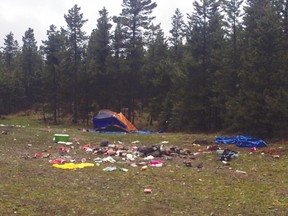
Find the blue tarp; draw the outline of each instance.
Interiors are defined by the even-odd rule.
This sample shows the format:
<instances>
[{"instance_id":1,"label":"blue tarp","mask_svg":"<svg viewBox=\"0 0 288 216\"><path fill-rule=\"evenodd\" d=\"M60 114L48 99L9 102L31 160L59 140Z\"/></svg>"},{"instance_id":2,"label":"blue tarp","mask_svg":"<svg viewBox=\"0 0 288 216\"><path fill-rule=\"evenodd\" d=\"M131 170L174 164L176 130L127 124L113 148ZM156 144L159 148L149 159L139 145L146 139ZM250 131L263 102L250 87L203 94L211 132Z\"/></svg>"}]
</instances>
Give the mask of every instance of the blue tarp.
<instances>
[{"instance_id":1,"label":"blue tarp","mask_svg":"<svg viewBox=\"0 0 288 216\"><path fill-rule=\"evenodd\" d=\"M249 148L255 147L259 148L260 147L266 147L268 146L263 140L249 136L237 135L238 136L230 137L219 137L214 140L215 143L228 144L235 144L239 147L251 147Z\"/></svg>"}]
</instances>

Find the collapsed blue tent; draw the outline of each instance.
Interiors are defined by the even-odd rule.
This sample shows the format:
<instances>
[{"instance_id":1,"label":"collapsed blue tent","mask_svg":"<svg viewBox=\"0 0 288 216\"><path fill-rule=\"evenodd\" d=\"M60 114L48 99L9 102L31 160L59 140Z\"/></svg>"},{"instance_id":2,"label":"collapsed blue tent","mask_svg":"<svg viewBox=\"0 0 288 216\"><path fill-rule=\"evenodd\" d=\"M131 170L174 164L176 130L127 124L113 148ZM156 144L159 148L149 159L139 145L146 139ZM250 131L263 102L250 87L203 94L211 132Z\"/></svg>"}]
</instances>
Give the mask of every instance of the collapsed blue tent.
<instances>
[{"instance_id":1,"label":"collapsed blue tent","mask_svg":"<svg viewBox=\"0 0 288 216\"><path fill-rule=\"evenodd\" d=\"M263 140L249 136L238 135L234 137L219 137L214 140L215 143L228 144L235 144L239 147L251 147L249 148L255 147L259 148L260 147L266 147L268 146Z\"/></svg>"}]
</instances>

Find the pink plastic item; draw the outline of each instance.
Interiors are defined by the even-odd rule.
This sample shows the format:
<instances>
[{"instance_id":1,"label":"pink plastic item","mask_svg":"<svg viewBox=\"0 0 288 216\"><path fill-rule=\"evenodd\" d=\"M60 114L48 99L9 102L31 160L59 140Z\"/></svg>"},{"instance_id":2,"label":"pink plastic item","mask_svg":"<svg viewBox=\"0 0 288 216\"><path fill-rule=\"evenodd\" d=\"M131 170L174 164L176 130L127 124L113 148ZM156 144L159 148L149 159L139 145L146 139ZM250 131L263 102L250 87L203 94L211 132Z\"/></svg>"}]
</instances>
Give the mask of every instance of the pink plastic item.
<instances>
[{"instance_id":1,"label":"pink plastic item","mask_svg":"<svg viewBox=\"0 0 288 216\"><path fill-rule=\"evenodd\" d=\"M159 160L151 160L150 162L150 166L158 167L162 167L163 165L163 161Z\"/></svg>"},{"instance_id":2,"label":"pink plastic item","mask_svg":"<svg viewBox=\"0 0 288 216\"><path fill-rule=\"evenodd\" d=\"M152 189L146 188L145 190L144 188L144 193L152 193Z\"/></svg>"}]
</instances>

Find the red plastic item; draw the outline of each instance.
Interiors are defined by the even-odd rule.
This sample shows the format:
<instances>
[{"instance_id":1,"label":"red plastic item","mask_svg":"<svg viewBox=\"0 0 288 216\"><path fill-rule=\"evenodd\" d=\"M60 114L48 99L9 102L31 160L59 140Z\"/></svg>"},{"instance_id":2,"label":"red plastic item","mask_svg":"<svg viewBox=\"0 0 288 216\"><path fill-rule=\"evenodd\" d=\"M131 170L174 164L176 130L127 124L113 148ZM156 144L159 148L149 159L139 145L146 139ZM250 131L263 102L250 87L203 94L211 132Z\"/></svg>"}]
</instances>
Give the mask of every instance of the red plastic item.
<instances>
[{"instance_id":1,"label":"red plastic item","mask_svg":"<svg viewBox=\"0 0 288 216\"><path fill-rule=\"evenodd\" d=\"M86 150L86 149L91 147L91 144L89 143L85 144L84 146L80 146L81 151L82 150Z\"/></svg>"},{"instance_id":2,"label":"red plastic item","mask_svg":"<svg viewBox=\"0 0 288 216\"><path fill-rule=\"evenodd\" d=\"M50 160L49 163L56 164L61 164L65 162L65 160L60 158L52 160Z\"/></svg>"},{"instance_id":3,"label":"red plastic item","mask_svg":"<svg viewBox=\"0 0 288 216\"><path fill-rule=\"evenodd\" d=\"M40 158L41 156L41 154L40 153L36 153L34 157L36 158Z\"/></svg>"}]
</instances>

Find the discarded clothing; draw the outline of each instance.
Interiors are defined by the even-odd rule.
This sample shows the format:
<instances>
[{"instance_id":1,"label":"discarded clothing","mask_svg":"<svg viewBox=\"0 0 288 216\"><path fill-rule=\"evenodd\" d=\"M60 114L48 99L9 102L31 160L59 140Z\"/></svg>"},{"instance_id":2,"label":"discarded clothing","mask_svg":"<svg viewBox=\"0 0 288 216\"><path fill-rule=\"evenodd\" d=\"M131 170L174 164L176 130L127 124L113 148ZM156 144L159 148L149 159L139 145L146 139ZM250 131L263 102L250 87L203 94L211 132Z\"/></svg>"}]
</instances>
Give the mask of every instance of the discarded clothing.
<instances>
[{"instance_id":1,"label":"discarded clothing","mask_svg":"<svg viewBox=\"0 0 288 216\"><path fill-rule=\"evenodd\" d=\"M117 170L117 167L107 167L103 169L103 171L110 172Z\"/></svg>"},{"instance_id":2,"label":"discarded clothing","mask_svg":"<svg viewBox=\"0 0 288 216\"><path fill-rule=\"evenodd\" d=\"M238 157L238 153L236 151L228 150L230 149L225 149L222 154L220 158L221 161L229 161L233 158Z\"/></svg>"},{"instance_id":3,"label":"discarded clothing","mask_svg":"<svg viewBox=\"0 0 288 216\"><path fill-rule=\"evenodd\" d=\"M255 147L259 148L260 147L265 147L269 146L262 140L257 138L250 137L252 136L246 136L238 135L234 137L219 137L214 140L215 143L228 144L235 144L239 147L246 147L250 148Z\"/></svg>"},{"instance_id":4,"label":"discarded clothing","mask_svg":"<svg viewBox=\"0 0 288 216\"><path fill-rule=\"evenodd\" d=\"M82 163L78 164L72 163L67 163L63 164L53 164L53 167L63 169L68 169L68 170L80 168L91 167L95 166L95 164L91 163Z\"/></svg>"}]
</instances>

